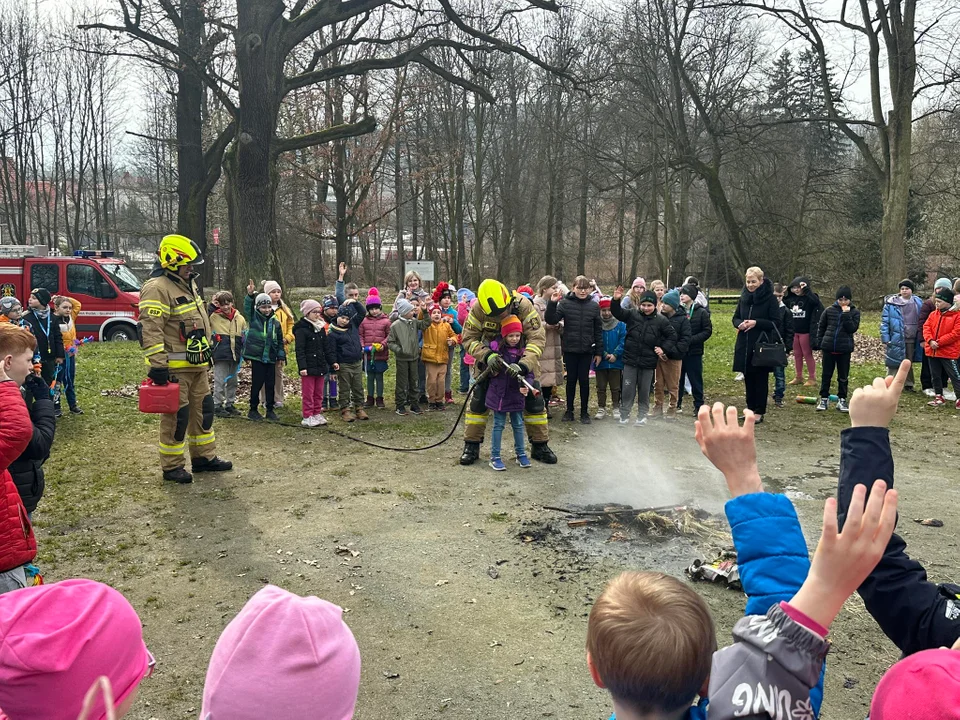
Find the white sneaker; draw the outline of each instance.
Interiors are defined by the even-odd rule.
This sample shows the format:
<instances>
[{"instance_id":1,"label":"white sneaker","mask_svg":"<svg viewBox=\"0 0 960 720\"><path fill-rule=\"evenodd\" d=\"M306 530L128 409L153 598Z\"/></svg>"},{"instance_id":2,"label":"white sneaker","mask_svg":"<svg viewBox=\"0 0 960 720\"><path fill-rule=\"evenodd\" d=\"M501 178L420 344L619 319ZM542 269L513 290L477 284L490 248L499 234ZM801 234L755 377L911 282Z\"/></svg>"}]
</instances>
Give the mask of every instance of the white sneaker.
<instances>
[{"instance_id":1,"label":"white sneaker","mask_svg":"<svg viewBox=\"0 0 960 720\"><path fill-rule=\"evenodd\" d=\"M739 372L735 374L734 380L737 382L743 382L744 380L744 374L741 372Z\"/></svg>"},{"instance_id":2,"label":"white sneaker","mask_svg":"<svg viewBox=\"0 0 960 720\"><path fill-rule=\"evenodd\" d=\"M635 420L634 425L637 426L644 426L648 423L646 417L640 417Z\"/></svg>"},{"instance_id":3,"label":"white sneaker","mask_svg":"<svg viewBox=\"0 0 960 720\"><path fill-rule=\"evenodd\" d=\"M619 425L625 425L629 424L629 418L625 418L621 417L618 420Z\"/></svg>"},{"instance_id":4,"label":"white sneaker","mask_svg":"<svg viewBox=\"0 0 960 720\"><path fill-rule=\"evenodd\" d=\"M944 394L944 398L949 401L956 401L957 397L955 393L950 391L945 391Z\"/></svg>"},{"instance_id":5,"label":"white sneaker","mask_svg":"<svg viewBox=\"0 0 960 720\"><path fill-rule=\"evenodd\" d=\"M275 409L278 409L283 407L283 403L281 402L275 402L275 406L274 404Z\"/></svg>"},{"instance_id":6,"label":"white sneaker","mask_svg":"<svg viewBox=\"0 0 960 720\"><path fill-rule=\"evenodd\" d=\"M325 417L321 414L317 414L311 418L313 422L313 426L322 426L327 425L327 421Z\"/></svg>"},{"instance_id":7,"label":"white sneaker","mask_svg":"<svg viewBox=\"0 0 960 720\"><path fill-rule=\"evenodd\" d=\"M600 407L594 417L594 419L599 420L603 419L605 417L606 413L605 408Z\"/></svg>"},{"instance_id":8,"label":"white sneaker","mask_svg":"<svg viewBox=\"0 0 960 720\"><path fill-rule=\"evenodd\" d=\"M307 427L313 427L315 423L313 421L313 417L307 417L302 419L301 424L302 426Z\"/></svg>"},{"instance_id":9,"label":"white sneaker","mask_svg":"<svg viewBox=\"0 0 960 720\"><path fill-rule=\"evenodd\" d=\"M619 407L613 410L613 415L614 419L620 420L621 416Z\"/></svg>"},{"instance_id":10,"label":"white sneaker","mask_svg":"<svg viewBox=\"0 0 960 720\"><path fill-rule=\"evenodd\" d=\"M926 396L933 397L935 396L935 391L931 388L929 388L923 391Z\"/></svg>"}]
</instances>

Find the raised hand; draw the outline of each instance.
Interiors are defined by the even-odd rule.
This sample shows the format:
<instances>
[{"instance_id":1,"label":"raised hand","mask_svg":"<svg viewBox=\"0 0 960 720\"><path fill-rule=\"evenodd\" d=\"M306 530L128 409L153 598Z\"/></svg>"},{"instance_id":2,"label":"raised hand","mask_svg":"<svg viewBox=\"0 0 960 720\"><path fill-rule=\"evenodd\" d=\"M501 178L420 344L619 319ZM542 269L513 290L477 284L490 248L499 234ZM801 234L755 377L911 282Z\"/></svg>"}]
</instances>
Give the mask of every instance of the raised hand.
<instances>
[{"instance_id":1,"label":"raised hand","mask_svg":"<svg viewBox=\"0 0 960 720\"><path fill-rule=\"evenodd\" d=\"M842 533L838 531L837 500L831 497L825 502L822 533L806 580L789 604L824 627L828 628L845 602L870 574L884 553L895 527L898 497L896 490L888 490L885 481L876 480L865 504L866 486L861 484L855 487Z\"/></svg>"},{"instance_id":2,"label":"raised hand","mask_svg":"<svg viewBox=\"0 0 960 720\"><path fill-rule=\"evenodd\" d=\"M718 402L712 408L705 405L701 407L695 425L695 438L703 453L724 476L732 497L764 491L758 468L754 434L755 416L751 410L744 411L744 423L742 427L738 424L737 407L731 406L724 410L723 404Z\"/></svg>"},{"instance_id":3,"label":"raised hand","mask_svg":"<svg viewBox=\"0 0 960 720\"><path fill-rule=\"evenodd\" d=\"M340 262L338 266L339 279L342 281L347 273L349 268L345 262Z\"/></svg>"},{"instance_id":4,"label":"raised hand","mask_svg":"<svg viewBox=\"0 0 960 720\"><path fill-rule=\"evenodd\" d=\"M563 297L563 292L558 289L552 293L551 297L551 301L555 302L559 302Z\"/></svg>"},{"instance_id":5,"label":"raised hand","mask_svg":"<svg viewBox=\"0 0 960 720\"><path fill-rule=\"evenodd\" d=\"M624 294L624 289L622 285L618 285L614 291L612 299L619 302L623 298Z\"/></svg>"},{"instance_id":6,"label":"raised hand","mask_svg":"<svg viewBox=\"0 0 960 720\"><path fill-rule=\"evenodd\" d=\"M246 288L248 296L254 294L256 290L256 285L253 279L249 279Z\"/></svg>"},{"instance_id":7,"label":"raised hand","mask_svg":"<svg viewBox=\"0 0 960 720\"><path fill-rule=\"evenodd\" d=\"M875 379L872 384L855 390L850 400L849 411L851 427L888 427L897 410L900 397L909 373L911 365L910 360L903 360L895 376Z\"/></svg>"}]
</instances>

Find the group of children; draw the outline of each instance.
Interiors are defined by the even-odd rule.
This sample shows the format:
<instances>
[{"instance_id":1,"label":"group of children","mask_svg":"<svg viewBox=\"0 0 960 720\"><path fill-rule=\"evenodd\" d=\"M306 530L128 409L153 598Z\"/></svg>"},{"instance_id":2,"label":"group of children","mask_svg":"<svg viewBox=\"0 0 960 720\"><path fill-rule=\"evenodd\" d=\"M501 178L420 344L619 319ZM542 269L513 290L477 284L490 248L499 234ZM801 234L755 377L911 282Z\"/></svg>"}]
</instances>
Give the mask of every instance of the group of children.
<instances>
[{"instance_id":1,"label":"group of children","mask_svg":"<svg viewBox=\"0 0 960 720\"><path fill-rule=\"evenodd\" d=\"M659 572L627 572L612 580L594 602L586 628L587 671L595 684L609 692L617 720L725 720L729 718L817 718L821 711L830 628L848 597L859 591L869 612L906 657L887 670L873 694L869 715L874 720L957 717L960 673L960 631L955 586L929 583L923 567L906 555L904 541L895 534L897 504L889 430L910 363L904 361L896 376L854 392L850 405L851 428L843 432L837 497L826 500L822 533L811 562L794 506L786 496L764 492L757 462L753 414L748 411L741 427L735 407L702 407L694 435L704 454L723 475L732 498L725 506L747 599L746 614L733 628L733 644L717 650L715 624L706 603L689 584ZM40 717L61 720L94 720L125 717L136 703L138 687L152 675L157 662L146 646L138 613L119 591L86 578L67 580L0 593L0 716L15 720ZM219 636L206 671L200 718L244 720L262 717L264 708L292 720L323 717L352 718L359 692L361 651L338 606L313 596L301 597L269 584L252 596ZM0 329L0 485L9 486L8 460L30 442L31 428L18 385L31 373L35 340L20 328ZM37 550L31 529L24 537L4 541L1 562L28 561ZM7 492L0 493L0 532L6 533L20 507ZM517 322L505 318L502 328L507 356L520 340Z\"/></svg>"},{"instance_id":2,"label":"group of children","mask_svg":"<svg viewBox=\"0 0 960 720\"><path fill-rule=\"evenodd\" d=\"M299 320L282 299L282 290L276 282L267 280L259 294L252 280L248 286L243 315L237 311L232 294L224 290L213 296L210 309L213 343L215 412L220 415L240 415L236 407L237 375L244 361L250 364L252 381L248 418L252 420L279 420L276 409L283 406L284 364L295 356L301 381L303 427L313 427L328 424L323 413L338 406L343 421L368 420L367 408L384 408L384 375L388 370L391 352L396 366L395 398L397 415L422 414L421 403L428 403L428 410L441 411L453 400L450 384L455 351L462 327L451 287L441 282L431 297L420 289L420 276L410 272L389 316L384 313L378 289L372 286L362 302L357 284L342 282L347 268L341 263L341 276L334 293L301 302Z\"/></svg>"},{"instance_id":3,"label":"group of children","mask_svg":"<svg viewBox=\"0 0 960 720\"><path fill-rule=\"evenodd\" d=\"M32 290L28 300L28 309L24 310L20 301L14 296L0 297L0 323L7 323L29 330L38 341L34 358L34 370L50 387L55 400L56 417L62 416L60 396L66 397L70 413L84 414L78 404L75 387L77 351L82 342L77 337L76 320L81 309L81 302L66 296L54 296L45 288L39 287Z\"/></svg>"},{"instance_id":4,"label":"group of children","mask_svg":"<svg viewBox=\"0 0 960 720\"><path fill-rule=\"evenodd\" d=\"M779 302L781 311L779 329L788 350L794 353L795 378L785 383L785 367L775 368L774 400L778 407L782 407L786 385L816 386L816 364L813 351L821 350L822 366L816 410L825 412L833 399L837 411L848 412L849 372L861 315L853 302L851 288L843 285L837 290L834 303L826 308L805 277L797 277L786 287L774 283L774 294ZM922 378L925 392L933 398L927 404L938 408L952 400L960 410L960 309L956 289L947 277L936 280L932 295L924 301L917 297L915 284L909 279L901 280L897 293L885 298L881 318L880 337L886 348L885 359L888 375L893 375L905 359L923 365ZM914 375L911 367L904 390L914 391ZM954 393L944 392L947 379L952 383ZM834 373L837 378L836 394L831 394ZM804 364L807 372L806 380L803 375Z\"/></svg>"}]
</instances>

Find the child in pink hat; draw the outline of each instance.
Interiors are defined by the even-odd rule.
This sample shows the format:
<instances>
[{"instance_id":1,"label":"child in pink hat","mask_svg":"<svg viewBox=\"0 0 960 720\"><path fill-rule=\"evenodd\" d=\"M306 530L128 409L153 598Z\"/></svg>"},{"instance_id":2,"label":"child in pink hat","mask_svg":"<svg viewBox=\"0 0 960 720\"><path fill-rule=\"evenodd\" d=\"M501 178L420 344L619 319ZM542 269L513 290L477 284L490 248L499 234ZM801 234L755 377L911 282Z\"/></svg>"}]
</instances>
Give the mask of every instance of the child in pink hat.
<instances>
[{"instance_id":1,"label":"child in pink hat","mask_svg":"<svg viewBox=\"0 0 960 720\"><path fill-rule=\"evenodd\" d=\"M367 379L367 392L365 407L384 408L384 375L388 368L389 350L386 343L391 324L389 317L383 312L381 299L377 287L370 287L365 302L367 314L359 328L362 346L364 347L364 357Z\"/></svg>"},{"instance_id":2,"label":"child in pink hat","mask_svg":"<svg viewBox=\"0 0 960 720\"><path fill-rule=\"evenodd\" d=\"M104 675L113 689L116 717L123 717L134 703L140 682L151 674L155 661L144 644L140 620L136 612L122 594L107 585L87 579L71 579L56 583L25 588L0 596L0 720L76 720L84 705L84 695ZM84 715L91 720L103 720L107 714L102 699L98 698L92 712Z\"/></svg>"},{"instance_id":3,"label":"child in pink hat","mask_svg":"<svg viewBox=\"0 0 960 720\"><path fill-rule=\"evenodd\" d=\"M352 633L343 621L341 607L312 596L302 597L269 584L255 594L224 630L215 647L206 676L200 720L262 720L266 716L288 720L302 720L321 717L325 720L350 720L354 712L360 681L360 653Z\"/></svg>"}]
</instances>

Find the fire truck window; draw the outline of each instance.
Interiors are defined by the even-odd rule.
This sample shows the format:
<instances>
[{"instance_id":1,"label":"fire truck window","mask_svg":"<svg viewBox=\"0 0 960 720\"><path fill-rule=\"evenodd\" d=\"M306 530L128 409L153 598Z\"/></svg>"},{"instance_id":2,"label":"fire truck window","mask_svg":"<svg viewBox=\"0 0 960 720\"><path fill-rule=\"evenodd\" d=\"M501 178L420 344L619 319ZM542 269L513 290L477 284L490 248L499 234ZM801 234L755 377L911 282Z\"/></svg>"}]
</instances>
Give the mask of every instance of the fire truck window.
<instances>
[{"instance_id":1,"label":"fire truck window","mask_svg":"<svg viewBox=\"0 0 960 720\"><path fill-rule=\"evenodd\" d=\"M47 289L51 295L59 293L59 270L56 264L39 264L32 264L31 271L30 290L41 287Z\"/></svg>"},{"instance_id":2,"label":"fire truck window","mask_svg":"<svg viewBox=\"0 0 960 720\"><path fill-rule=\"evenodd\" d=\"M100 299L108 299L116 297L116 293L102 274L94 266L81 264L70 264L67 268L67 289L70 294L81 294Z\"/></svg>"}]
</instances>

